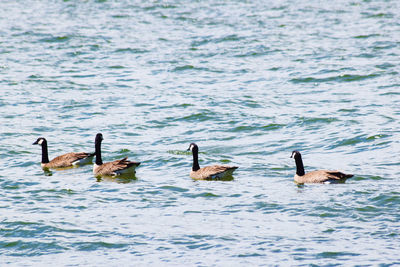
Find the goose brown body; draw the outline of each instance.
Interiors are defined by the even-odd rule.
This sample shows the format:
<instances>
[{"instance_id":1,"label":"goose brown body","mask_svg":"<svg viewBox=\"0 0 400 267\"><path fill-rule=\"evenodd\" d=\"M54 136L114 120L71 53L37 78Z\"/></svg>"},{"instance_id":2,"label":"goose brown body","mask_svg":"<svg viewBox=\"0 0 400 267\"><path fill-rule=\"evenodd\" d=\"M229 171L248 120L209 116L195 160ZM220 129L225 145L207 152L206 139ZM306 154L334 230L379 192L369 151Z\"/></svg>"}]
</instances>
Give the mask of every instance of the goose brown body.
<instances>
[{"instance_id":1,"label":"goose brown body","mask_svg":"<svg viewBox=\"0 0 400 267\"><path fill-rule=\"evenodd\" d=\"M354 176L351 174L346 174L342 172L335 170L318 170L305 173L302 158L300 152L294 150L291 157L295 159L296 165L296 173L294 177L295 182L300 184L309 183L342 183L346 181L345 180Z\"/></svg>"},{"instance_id":2,"label":"goose brown body","mask_svg":"<svg viewBox=\"0 0 400 267\"><path fill-rule=\"evenodd\" d=\"M219 165L208 166L201 168L200 167L198 161L198 147L195 143L191 143L188 149L192 151L193 157L193 163L192 170L190 173L190 177L197 180L201 180L222 179L227 178L232 176L232 173L239 167L235 166Z\"/></svg>"},{"instance_id":3,"label":"goose brown body","mask_svg":"<svg viewBox=\"0 0 400 267\"><path fill-rule=\"evenodd\" d=\"M42 168L57 168L70 167L74 165L80 165L87 164L91 163L94 156L94 154L83 152L71 152L57 157L53 159L48 163L41 163Z\"/></svg>"},{"instance_id":4,"label":"goose brown body","mask_svg":"<svg viewBox=\"0 0 400 267\"><path fill-rule=\"evenodd\" d=\"M302 176L300 176L296 174L294 178L296 182L301 184L306 183L329 183L342 182L346 180L347 178L351 178L353 175L349 174L345 174L339 171L320 170L316 170L316 171L309 172Z\"/></svg>"},{"instance_id":5,"label":"goose brown body","mask_svg":"<svg viewBox=\"0 0 400 267\"><path fill-rule=\"evenodd\" d=\"M127 160L127 157L126 157L122 159L104 163L100 165L95 164L93 168L93 170L94 174L102 176L102 175L107 176L113 176L121 174L125 174L131 172L135 173L135 168L140 165L140 163Z\"/></svg>"},{"instance_id":6,"label":"goose brown body","mask_svg":"<svg viewBox=\"0 0 400 267\"><path fill-rule=\"evenodd\" d=\"M194 179L202 180L217 179L222 179L227 177L232 176L233 171L239 167L234 166L218 165L214 165L212 166L207 166L199 169L199 170L190 172L190 177Z\"/></svg>"},{"instance_id":7,"label":"goose brown body","mask_svg":"<svg viewBox=\"0 0 400 267\"><path fill-rule=\"evenodd\" d=\"M135 174L135 168L140 165L140 162L129 161L126 157L122 159L104 163L102 162L101 153L101 144L103 137L101 133L97 133L95 141L95 149L96 159L95 163L93 167L93 173L97 176L114 176L124 174Z\"/></svg>"},{"instance_id":8,"label":"goose brown body","mask_svg":"<svg viewBox=\"0 0 400 267\"><path fill-rule=\"evenodd\" d=\"M48 155L47 139L40 137L32 144L36 145L40 145L42 148L42 158L41 165L43 169L52 168L63 168L70 167L76 165L82 165L91 163L95 153L79 152L72 152L61 155L56 157L49 162Z\"/></svg>"}]
</instances>

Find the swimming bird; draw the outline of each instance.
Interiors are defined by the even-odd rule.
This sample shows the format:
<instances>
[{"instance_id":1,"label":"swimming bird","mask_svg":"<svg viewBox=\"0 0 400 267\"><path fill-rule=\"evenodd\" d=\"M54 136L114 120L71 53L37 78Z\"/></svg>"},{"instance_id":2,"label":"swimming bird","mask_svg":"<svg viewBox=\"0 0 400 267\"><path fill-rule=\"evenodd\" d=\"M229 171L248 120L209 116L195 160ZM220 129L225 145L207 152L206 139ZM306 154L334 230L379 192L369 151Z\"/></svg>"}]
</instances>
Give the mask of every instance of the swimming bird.
<instances>
[{"instance_id":1,"label":"swimming bird","mask_svg":"<svg viewBox=\"0 0 400 267\"><path fill-rule=\"evenodd\" d=\"M139 166L141 162L135 162L127 160L127 157L117 160L110 162L103 163L101 155L101 143L103 139L103 135L101 133L97 133L95 140L95 152L96 158L95 163L93 167L93 173L97 176L115 176L125 174L135 174L135 168Z\"/></svg>"},{"instance_id":2,"label":"swimming bird","mask_svg":"<svg viewBox=\"0 0 400 267\"><path fill-rule=\"evenodd\" d=\"M48 151L47 141L44 137L39 137L32 145L40 145L42 148L42 156L41 165L43 169L71 167L71 166L88 164L92 163L92 160L95 154L94 153L78 152L72 152L58 156L50 161L49 162Z\"/></svg>"},{"instance_id":3,"label":"swimming bird","mask_svg":"<svg viewBox=\"0 0 400 267\"><path fill-rule=\"evenodd\" d=\"M354 176L351 174L346 174L336 170L331 171L329 170L318 170L305 173L302 159L300 151L293 151L291 157L295 159L296 167L296 173L294 177L295 182L300 184L309 183L339 183L343 182L347 179Z\"/></svg>"},{"instance_id":4,"label":"swimming bird","mask_svg":"<svg viewBox=\"0 0 400 267\"><path fill-rule=\"evenodd\" d=\"M236 166L218 165L208 166L201 168L200 167L198 161L198 151L199 151L198 147L195 143L191 143L188 149L186 149L192 151L193 157L193 161L192 170L190 173L190 177L194 179L201 180L219 179L223 179L231 176L235 169L239 168Z\"/></svg>"}]
</instances>

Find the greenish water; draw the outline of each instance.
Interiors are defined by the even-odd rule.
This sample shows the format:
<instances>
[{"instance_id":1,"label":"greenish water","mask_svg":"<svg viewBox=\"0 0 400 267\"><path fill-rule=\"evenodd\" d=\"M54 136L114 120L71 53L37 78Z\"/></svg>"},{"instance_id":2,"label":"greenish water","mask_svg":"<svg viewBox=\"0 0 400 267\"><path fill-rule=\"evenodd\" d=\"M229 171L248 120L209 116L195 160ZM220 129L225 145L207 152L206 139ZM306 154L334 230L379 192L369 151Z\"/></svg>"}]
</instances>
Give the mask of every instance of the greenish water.
<instances>
[{"instance_id":1,"label":"greenish water","mask_svg":"<svg viewBox=\"0 0 400 267\"><path fill-rule=\"evenodd\" d=\"M348 265L398 265L400 245L400 159L400 96L399 55L400 6L398 1L260 1L1 1L0 9L0 265L113 266L183 266ZM143 163L137 170L136 179L95 179L90 165L45 174L40 167L40 147L30 145L40 136L48 138L50 158L71 151L93 151L96 132L104 133L103 158L108 161L125 156ZM339 169L356 175L344 184L296 186L293 181L296 166L290 156L294 149L302 152L306 170ZM189 176L192 157L185 150L192 141L200 146L200 166L223 163L240 166L232 181L194 181Z\"/></svg>"}]
</instances>

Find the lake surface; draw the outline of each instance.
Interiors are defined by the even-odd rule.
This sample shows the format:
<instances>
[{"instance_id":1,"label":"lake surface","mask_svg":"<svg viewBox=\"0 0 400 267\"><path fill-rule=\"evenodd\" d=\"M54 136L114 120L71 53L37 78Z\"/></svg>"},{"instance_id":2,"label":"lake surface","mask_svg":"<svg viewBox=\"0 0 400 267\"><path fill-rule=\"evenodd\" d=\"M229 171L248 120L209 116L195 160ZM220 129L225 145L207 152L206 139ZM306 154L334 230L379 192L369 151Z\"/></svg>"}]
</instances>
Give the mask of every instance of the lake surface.
<instances>
[{"instance_id":1,"label":"lake surface","mask_svg":"<svg viewBox=\"0 0 400 267\"><path fill-rule=\"evenodd\" d=\"M6 1L0 2L0 265L31 266L254 266L277 265L396 265L400 264L400 12L399 1L218 1ZM40 136L48 138L50 159L70 151L94 151L94 139L97 132L103 133L103 161L109 161L126 156L142 163L137 170L136 179L95 179L91 165L46 173L40 167L41 149L31 144ZM344 184L299 186L294 183L295 163L289 157L294 149L302 152L306 171L321 169L338 169L356 175ZM195 181L189 177L193 157L186 150L192 141L200 147L200 165L227 164L239 166L232 181Z\"/></svg>"}]
</instances>

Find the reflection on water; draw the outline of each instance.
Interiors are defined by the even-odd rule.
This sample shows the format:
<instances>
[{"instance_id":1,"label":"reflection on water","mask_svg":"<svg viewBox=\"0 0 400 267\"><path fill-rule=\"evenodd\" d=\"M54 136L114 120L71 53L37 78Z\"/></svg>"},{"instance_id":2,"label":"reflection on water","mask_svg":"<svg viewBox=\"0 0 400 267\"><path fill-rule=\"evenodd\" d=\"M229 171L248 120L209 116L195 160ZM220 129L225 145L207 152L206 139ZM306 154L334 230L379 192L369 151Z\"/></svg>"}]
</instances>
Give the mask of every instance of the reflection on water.
<instances>
[{"instance_id":1,"label":"reflection on water","mask_svg":"<svg viewBox=\"0 0 400 267\"><path fill-rule=\"evenodd\" d=\"M135 174L121 174L123 175L113 176L96 176L96 181L99 182L108 182L125 183L130 183L136 180L137 180Z\"/></svg>"}]
</instances>

